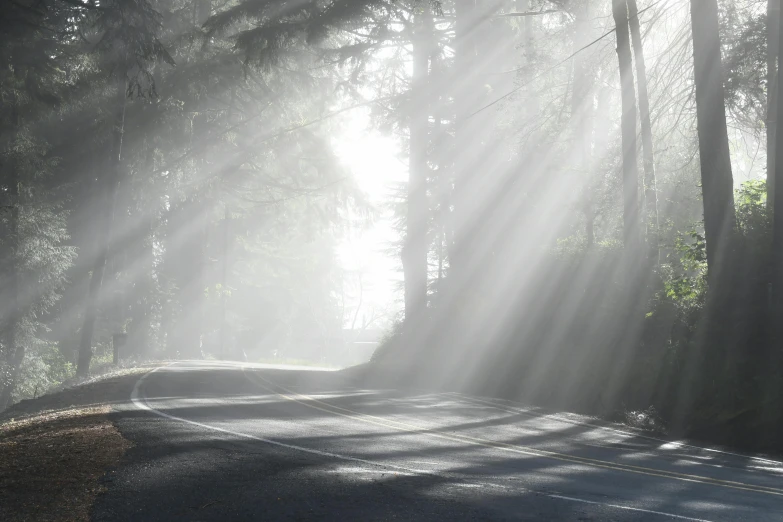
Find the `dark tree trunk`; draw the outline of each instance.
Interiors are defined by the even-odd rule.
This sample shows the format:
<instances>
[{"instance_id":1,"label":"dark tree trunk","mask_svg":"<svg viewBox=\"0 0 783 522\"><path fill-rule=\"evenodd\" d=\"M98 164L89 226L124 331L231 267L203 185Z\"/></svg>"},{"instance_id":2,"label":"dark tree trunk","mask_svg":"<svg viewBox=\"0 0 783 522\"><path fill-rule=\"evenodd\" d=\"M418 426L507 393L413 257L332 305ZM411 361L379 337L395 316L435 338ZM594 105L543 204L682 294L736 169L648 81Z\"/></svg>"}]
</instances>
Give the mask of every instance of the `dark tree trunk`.
<instances>
[{"instance_id":1,"label":"dark tree trunk","mask_svg":"<svg viewBox=\"0 0 783 522\"><path fill-rule=\"evenodd\" d=\"M93 355L92 346L94 331L101 299L101 291L108 258L114 215L114 210L120 178L126 97L126 83L125 74L121 73L117 79L117 88L114 111L111 151L105 176L98 182L103 186L103 190L99 190L101 214L97 218L97 239L100 245L93 266L85 310L79 350L77 369L77 375L83 377L89 375L89 367Z\"/></svg>"},{"instance_id":2,"label":"dark tree trunk","mask_svg":"<svg viewBox=\"0 0 783 522\"><path fill-rule=\"evenodd\" d=\"M230 261L231 227L231 212L228 204L226 202L224 210L224 217L222 231L222 251L221 274L221 296L220 294L221 308L220 339L220 359L227 357L228 330L227 318L228 306L228 278Z\"/></svg>"},{"instance_id":3,"label":"dark tree trunk","mask_svg":"<svg viewBox=\"0 0 783 522\"><path fill-rule=\"evenodd\" d=\"M622 136L623 194L624 206L623 220L624 226L624 243L627 252L634 253L638 245L639 238L638 169L636 153L637 149L636 132L636 100L634 88L627 5L625 0L613 0L613 14L616 27L617 51L618 56L621 86L622 110L621 130Z\"/></svg>"},{"instance_id":4,"label":"dark tree trunk","mask_svg":"<svg viewBox=\"0 0 783 522\"><path fill-rule=\"evenodd\" d=\"M130 309L131 319L128 329L128 344L129 354L141 356L149 354L152 328L151 321L155 287L154 276L154 237L155 220L154 211L144 202L140 202L138 207L143 216L137 232L131 235L128 242L131 243L132 266L138 265L137 269L131 270L131 278L134 282L130 285ZM155 147L151 142L146 142L145 173L154 173L155 165Z\"/></svg>"},{"instance_id":5,"label":"dark tree trunk","mask_svg":"<svg viewBox=\"0 0 783 522\"><path fill-rule=\"evenodd\" d=\"M431 34L427 18L431 16L426 5L422 4L420 13L416 15L413 38L413 66L409 105L409 176L407 198L406 235L402 255L405 285L405 324L409 334L413 331L426 307L427 292L428 214L427 183L428 163L427 165L429 103L428 82Z\"/></svg>"},{"instance_id":6,"label":"dark tree trunk","mask_svg":"<svg viewBox=\"0 0 783 522\"><path fill-rule=\"evenodd\" d=\"M471 188L475 175L475 161L477 142L467 146L470 141L477 138L475 131L475 119L469 118L476 105L475 101L478 88L474 83L474 79L465 71L474 71L477 64L475 34L477 10L475 0L457 0L455 4L455 43L454 72L451 78L453 89L455 116L453 163L454 187L452 196L451 229L454 237L448 253L449 261L448 283L451 300L460 300L459 294L465 291L465 286L469 277L469 222L471 198Z\"/></svg>"},{"instance_id":7,"label":"dark tree trunk","mask_svg":"<svg viewBox=\"0 0 783 522\"><path fill-rule=\"evenodd\" d=\"M770 209L774 208L775 200L776 154L777 109L778 85L777 63L780 41L780 27L779 23L780 11L780 0L768 0L767 11L767 28L768 34L767 47L767 119L766 123L767 139L767 204Z\"/></svg>"},{"instance_id":8,"label":"dark tree trunk","mask_svg":"<svg viewBox=\"0 0 783 522\"><path fill-rule=\"evenodd\" d=\"M172 239L169 243L167 251L168 262L174 271L174 279L178 288L176 299L178 306L174 315L171 333L168 340L168 348L170 356L185 359L202 358L201 342L205 293L204 266L205 256L206 232L204 202L188 199L177 206L171 213L168 223L168 233Z\"/></svg>"},{"instance_id":9,"label":"dark tree trunk","mask_svg":"<svg viewBox=\"0 0 783 522\"><path fill-rule=\"evenodd\" d=\"M778 211L783 208L783 161L776 162L774 174L770 178L774 180L773 238L773 279L772 283L773 293L773 302L771 322L775 329L774 334L773 354L779 359L783 354L783 211ZM774 152L783 151L783 132L776 134L776 144ZM783 104L777 104L777 121L783 121ZM783 28L783 11L778 7L778 19L777 23L779 28ZM783 56L783 38L778 38L778 56ZM780 84L783 67L777 71L777 83Z\"/></svg>"},{"instance_id":10,"label":"dark tree trunk","mask_svg":"<svg viewBox=\"0 0 783 522\"><path fill-rule=\"evenodd\" d=\"M6 312L5 323L5 332L6 348L10 356L9 365L10 374L7 381L0 391L0 411L9 406L18 380L25 353L25 345L19 342L18 335L19 323L21 319L21 314L19 298L19 258L20 232L19 228L20 206L19 176L18 165L11 163L9 171L8 196L10 200L7 243L9 260L7 270L5 288L2 293L2 299L6 301L0 308ZM11 118L14 123L15 130L19 130L20 120L15 106Z\"/></svg>"},{"instance_id":11,"label":"dark tree trunk","mask_svg":"<svg viewBox=\"0 0 783 522\"><path fill-rule=\"evenodd\" d=\"M642 144L644 175L644 195L646 219L647 238L651 261L657 263L659 259L658 230L659 223L654 155L651 121L645 62L636 0L627 0L630 29L636 67Z\"/></svg>"},{"instance_id":12,"label":"dark tree trunk","mask_svg":"<svg viewBox=\"0 0 783 522\"><path fill-rule=\"evenodd\" d=\"M585 231L588 248L594 244L594 208L591 190L591 185L586 178L591 166L590 122L592 117L592 101L589 96L592 86L592 76L586 63L584 53L578 53L574 55L572 105L572 114L574 138L573 159L576 171L584 174L583 178L577 183L583 183L584 189L582 204L585 217ZM589 0L579 0L575 6L575 22L574 53L588 44L589 18Z\"/></svg>"},{"instance_id":13,"label":"dark tree trunk","mask_svg":"<svg viewBox=\"0 0 783 522\"><path fill-rule=\"evenodd\" d=\"M721 266L728 255L733 234L736 228L736 220L733 195L733 181L726 121L724 90L722 72L717 0L691 0L695 83L701 174L703 197L707 263L711 281L718 281L721 276Z\"/></svg>"}]
</instances>

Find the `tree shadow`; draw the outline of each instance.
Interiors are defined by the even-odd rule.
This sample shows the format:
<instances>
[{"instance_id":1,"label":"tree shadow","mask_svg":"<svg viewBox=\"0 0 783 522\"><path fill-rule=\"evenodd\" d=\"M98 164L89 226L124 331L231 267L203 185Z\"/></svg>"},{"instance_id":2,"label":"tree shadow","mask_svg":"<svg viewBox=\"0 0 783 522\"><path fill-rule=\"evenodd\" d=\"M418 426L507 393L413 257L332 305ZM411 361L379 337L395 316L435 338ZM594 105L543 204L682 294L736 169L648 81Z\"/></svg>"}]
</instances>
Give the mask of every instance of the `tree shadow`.
<instances>
[{"instance_id":1,"label":"tree shadow","mask_svg":"<svg viewBox=\"0 0 783 522\"><path fill-rule=\"evenodd\" d=\"M708 453L682 448L664 451L649 439L537 413L503 411L452 398L367 390L341 394L341 380L313 372L263 371L263 377L290 390L297 386L296 401L260 389L233 369L203 372L160 372L147 381L148 403L166 414L234 432L222 432L158 417L141 410L120 410L112 416L124 435L136 444L120 468L106 476L107 493L99 498L93 513L95 520L299 520L322 519L359 520L667 520L665 513L711 520L774 519L783 508L783 497L760 490L783 485L778 472L761 473L751 468L751 457ZM749 485L745 489L724 484L728 480Z\"/></svg>"}]
</instances>

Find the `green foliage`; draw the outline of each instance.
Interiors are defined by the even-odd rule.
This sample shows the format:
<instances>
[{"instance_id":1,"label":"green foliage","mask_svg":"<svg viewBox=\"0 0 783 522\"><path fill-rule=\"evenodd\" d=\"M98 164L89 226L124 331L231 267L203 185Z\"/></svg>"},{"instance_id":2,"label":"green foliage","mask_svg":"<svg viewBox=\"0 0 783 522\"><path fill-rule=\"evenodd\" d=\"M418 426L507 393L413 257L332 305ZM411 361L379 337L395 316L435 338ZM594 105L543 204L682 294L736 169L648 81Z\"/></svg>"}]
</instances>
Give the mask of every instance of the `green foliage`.
<instances>
[{"instance_id":1,"label":"green foliage","mask_svg":"<svg viewBox=\"0 0 783 522\"><path fill-rule=\"evenodd\" d=\"M706 290L706 276L707 270L705 238L701 232L694 229L687 233L677 236L673 247L672 264L662 267L664 293L666 298L670 299L680 307L688 307L702 303Z\"/></svg>"},{"instance_id":2,"label":"green foliage","mask_svg":"<svg viewBox=\"0 0 783 522\"><path fill-rule=\"evenodd\" d=\"M735 117L757 129L761 129L765 116L767 94L766 75L767 32L766 13L744 9L737 2L722 0L721 19L721 33L724 56L723 61L727 108L734 113Z\"/></svg>"},{"instance_id":3,"label":"green foliage","mask_svg":"<svg viewBox=\"0 0 783 522\"><path fill-rule=\"evenodd\" d=\"M749 247L755 250L754 255L766 255L772 242L772 216L767 203L767 189L765 180L752 180L742 184L741 188L735 192L735 199L737 219L739 231L746 240Z\"/></svg>"}]
</instances>

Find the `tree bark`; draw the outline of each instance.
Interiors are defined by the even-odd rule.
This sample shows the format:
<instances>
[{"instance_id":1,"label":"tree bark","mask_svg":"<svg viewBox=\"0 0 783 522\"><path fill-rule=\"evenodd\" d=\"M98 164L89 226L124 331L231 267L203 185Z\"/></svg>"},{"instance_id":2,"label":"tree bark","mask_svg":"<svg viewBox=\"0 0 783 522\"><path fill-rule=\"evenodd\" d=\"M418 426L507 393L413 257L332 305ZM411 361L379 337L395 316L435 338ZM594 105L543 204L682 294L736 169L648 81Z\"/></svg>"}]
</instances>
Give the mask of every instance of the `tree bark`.
<instances>
[{"instance_id":1,"label":"tree bark","mask_svg":"<svg viewBox=\"0 0 783 522\"><path fill-rule=\"evenodd\" d=\"M409 178L407 192L406 234L402 256L405 285L405 321L407 332L411 333L420 316L426 308L428 263L427 259L428 247L427 152L429 140L428 131L429 98L428 91L428 82L431 35L428 20L431 15L427 3L421 5L414 24L412 77L409 104Z\"/></svg>"},{"instance_id":2,"label":"tree bark","mask_svg":"<svg viewBox=\"0 0 783 522\"><path fill-rule=\"evenodd\" d=\"M131 271L134 283L130 285L130 307L131 319L127 329L129 354L139 356L148 355L152 330L151 320L155 286L154 281L155 263L154 242L155 216L153 211L149 206L145 205L138 208L143 215L135 233L131 234L127 241L132 245L131 250L134 261L133 266L138 264L139 268ZM145 140L144 148L146 152L144 171L149 174L155 171L155 147L149 140Z\"/></svg>"},{"instance_id":3,"label":"tree bark","mask_svg":"<svg viewBox=\"0 0 783 522\"><path fill-rule=\"evenodd\" d=\"M469 277L469 223L471 196L471 188L475 174L474 169L477 144L467 145L471 139L475 139L475 119L471 120L470 116L476 104L477 89L469 72L476 69L476 45L475 38L476 0L455 0L455 33L454 42L455 52L452 78L455 122L454 137L455 151L453 151L454 185L452 197L451 228L454 237L448 253L449 261L448 283L450 294L450 299L460 301L458 294L465 291L465 286Z\"/></svg>"},{"instance_id":4,"label":"tree bark","mask_svg":"<svg viewBox=\"0 0 783 522\"><path fill-rule=\"evenodd\" d=\"M644 176L644 196L646 216L647 241L651 260L657 264L659 260L659 240L658 235L659 221L655 167L650 108L644 55L636 0L627 0L630 29L636 68L641 128Z\"/></svg>"},{"instance_id":5,"label":"tree bark","mask_svg":"<svg viewBox=\"0 0 783 522\"><path fill-rule=\"evenodd\" d=\"M783 211L779 212L778 209L783 209L783 162L775 162L774 175L768 177L773 180L773 208L773 272L772 288L773 294L773 302L771 322L774 326L774 338L773 353L780 357L783 346L783 324L781 320L783 316ZM783 151L783 133L777 133L775 147L773 152ZM783 121L783 104L778 103L776 109L777 121ZM778 18L777 23L779 30L783 25L783 11L779 5L777 10ZM778 56L783 56L783 39L778 38ZM777 68L777 82L779 86L783 68Z\"/></svg>"},{"instance_id":6,"label":"tree bark","mask_svg":"<svg viewBox=\"0 0 783 522\"><path fill-rule=\"evenodd\" d=\"M706 249L709 277L713 281L719 281L722 263L729 254L733 234L736 229L736 219L733 194L733 181L726 121L724 86L722 72L717 0L691 0L694 66L701 176L703 196Z\"/></svg>"},{"instance_id":7,"label":"tree bark","mask_svg":"<svg viewBox=\"0 0 783 522\"><path fill-rule=\"evenodd\" d=\"M223 224L222 229L222 251L221 274L221 293L220 297L221 309L220 344L220 359L224 359L227 356L226 349L228 338L227 310L228 306L228 284L229 262L231 223L231 213L228 203L225 203Z\"/></svg>"},{"instance_id":8,"label":"tree bark","mask_svg":"<svg viewBox=\"0 0 783 522\"><path fill-rule=\"evenodd\" d=\"M777 60L779 55L780 35L780 27L779 23L781 0L768 0L767 11L767 117L766 125L767 137L767 204L769 209L774 209L775 201L776 155L777 108L778 88Z\"/></svg>"},{"instance_id":9,"label":"tree bark","mask_svg":"<svg viewBox=\"0 0 783 522\"><path fill-rule=\"evenodd\" d=\"M592 116L592 100L590 100L590 91L592 87L592 80L589 68L585 63L585 53L578 53L574 55L572 101L572 116L574 137L573 160L575 170L586 175L579 182L584 183L584 194L582 204L585 221L585 232L588 249L594 244L594 214L593 201L589 180L585 179L590 169L591 146L590 123ZM581 0L575 4L575 33L573 45L575 53L588 43L589 19L589 0Z\"/></svg>"},{"instance_id":10,"label":"tree bark","mask_svg":"<svg viewBox=\"0 0 783 522\"><path fill-rule=\"evenodd\" d=\"M624 244L627 252L634 252L638 245L639 236L638 171L636 152L636 100L634 87L627 6L625 0L613 0L612 10L616 28L617 49L621 86L622 112L621 127L622 141L623 203Z\"/></svg>"},{"instance_id":11,"label":"tree bark","mask_svg":"<svg viewBox=\"0 0 783 522\"><path fill-rule=\"evenodd\" d=\"M107 174L102 181L105 190L97 192L101 200L101 213L97 227L99 232L97 236L100 245L98 253L93 265L83 323L76 375L82 377L89 375L89 367L93 355L92 348L92 343L101 297L101 290L110 248L109 243L113 224L115 203L120 179L120 172L122 157L122 149L127 85L124 71L118 75L113 123L111 152L108 163Z\"/></svg>"},{"instance_id":12,"label":"tree bark","mask_svg":"<svg viewBox=\"0 0 783 522\"><path fill-rule=\"evenodd\" d=\"M7 278L7 285L3 294L3 299L7 301L3 307L7 313L5 328L5 333L7 348L10 355L10 374L8 380L0 391L0 412L9 406L18 380L25 353L25 345L18 342L18 332L21 315L19 296L19 260L20 232L19 228L20 206L19 176L18 165L12 164L9 170L10 176L8 187L10 202L8 227L9 233L7 240L9 256L9 262ZM17 101L14 99L11 119L14 123L15 130L19 130L20 120L16 106Z\"/></svg>"}]
</instances>

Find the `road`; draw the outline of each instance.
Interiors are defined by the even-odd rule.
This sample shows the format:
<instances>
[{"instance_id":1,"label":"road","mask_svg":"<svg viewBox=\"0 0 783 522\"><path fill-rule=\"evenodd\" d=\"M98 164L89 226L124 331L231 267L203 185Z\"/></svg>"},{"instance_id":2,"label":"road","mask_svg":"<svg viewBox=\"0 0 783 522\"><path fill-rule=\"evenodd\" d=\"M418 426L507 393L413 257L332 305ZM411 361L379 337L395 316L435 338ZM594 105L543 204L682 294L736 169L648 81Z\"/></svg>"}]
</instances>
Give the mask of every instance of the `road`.
<instances>
[{"instance_id":1,"label":"road","mask_svg":"<svg viewBox=\"0 0 783 522\"><path fill-rule=\"evenodd\" d=\"M569 414L552 414L511 402L451 393L421 393L357 388L343 373L240 364L196 362L171 364L143 376L126 404L116 404L115 420L122 433L134 443L123 464L105 479L107 491L101 495L92 515L95 520L487 520L656 521L660 520L783 521L783 464L767 459L723 452L655 439Z\"/></svg>"}]
</instances>

